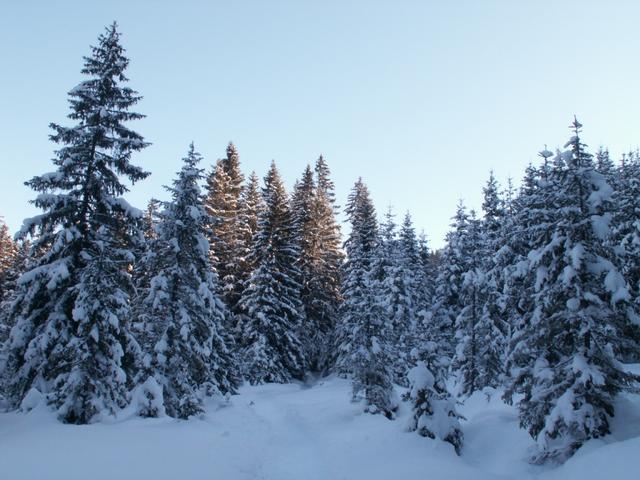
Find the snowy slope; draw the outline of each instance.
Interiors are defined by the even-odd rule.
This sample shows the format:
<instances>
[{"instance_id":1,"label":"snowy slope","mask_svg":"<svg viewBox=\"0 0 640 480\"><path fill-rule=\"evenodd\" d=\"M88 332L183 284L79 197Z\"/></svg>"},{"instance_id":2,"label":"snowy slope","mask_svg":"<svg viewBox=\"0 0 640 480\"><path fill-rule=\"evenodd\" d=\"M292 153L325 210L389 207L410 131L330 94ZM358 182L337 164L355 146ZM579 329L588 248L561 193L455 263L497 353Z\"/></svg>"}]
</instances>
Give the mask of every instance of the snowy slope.
<instances>
[{"instance_id":1,"label":"snowy slope","mask_svg":"<svg viewBox=\"0 0 640 480\"><path fill-rule=\"evenodd\" d=\"M337 480L425 478L434 479L542 479L582 480L603 478L618 479L637 479L635 465L640 447L640 396L626 396L619 401L619 416L614 421L614 434L605 440L591 441L561 468L536 467L526 464L527 451L534 444L525 432L518 430L515 411L494 396L488 403L483 394L473 395L460 410L469 419L464 422L465 444L462 457L457 457L449 444L423 438L403 430L409 413L405 404L396 421L361 413L359 407L349 402L350 382L331 377L312 385L268 385L244 388L227 405L211 401L206 416L188 421L177 421L169 418L144 420L124 415L118 422L81 426L61 425L46 408L38 407L26 415L13 413L0 415L0 463L3 479L65 480L136 479L306 480L325 479Z\"/></svg>"}]
</instances>

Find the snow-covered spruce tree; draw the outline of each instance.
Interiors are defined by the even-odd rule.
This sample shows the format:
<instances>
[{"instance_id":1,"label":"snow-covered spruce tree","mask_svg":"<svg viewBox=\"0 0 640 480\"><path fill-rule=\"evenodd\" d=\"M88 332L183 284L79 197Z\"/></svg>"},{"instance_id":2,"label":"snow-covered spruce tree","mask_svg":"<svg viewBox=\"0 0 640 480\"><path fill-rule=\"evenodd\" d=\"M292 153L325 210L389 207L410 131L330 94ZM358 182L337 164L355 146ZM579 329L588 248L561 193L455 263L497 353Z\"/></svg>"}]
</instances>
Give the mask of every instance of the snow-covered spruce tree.
<instances>
[{"instance_id":1,"label":"snow-covered spruce tree","mask_svg":"<svg viewBox=\"0 0 640 480\"><path fill-rule=\"evenodd\" d=\"M132 287L128 267L134 261L130 248L141 214L120 197L127 190L120 177L133 183L146 177L148 173L130 163L131 154L147 146L142 137L127 127L126 122L143 117L128 110L141 99L133 90L122 85L127 79L124 74L128 64L115 22L99 38L82 71L88 78L69 92L70 118L78 123L70 127L53 124L52 141L62 144L54 160L56 171L35 177L25 183L40 194L33 203L45 213L26 221L19 235L37 234L33 249L39 253L32 268L21 277L10 314L14 323L8 344L6 397L16 409L31 389L38 389L57 410L60 420L73 423L86 423L100 418L100 414L111 414L126 404L132 377L136 344L129 331L129 298Z\"/></svg>"},{"instance_id":2,"label":"snow-covered spruce tree","mask_svg":"<svg viewBox=\"0 0 640 480\"><path fill-rule=\"evenodd\" d=\"M612 234L610 242L621 260L621 270L630 286L630 292L636 307L640 309L640 223L638 219L640 215L640 159L637 153L632 152L627 155L614 176L616 189L614 200L615 204L612 217ZM640 322L636 322L627 327L626 337L636 341L623 349L624 359L634 362L640 361Z\"/></svg>"},{"instance_id":3,"label":"snow-covered spruce tree","mask_svg":"<svg viewBox=\"0 0 640 480\"><path fill-rule=\"evenodd\" d=\"M397 238L396 226L390 209L382 225L380 240L374 254L371 273L375 312L383 321L388 332L387 338L395 383L405 384L410 363L410 351L414 347L413 336L416 327L419 301L417 278L417 244L409 216L407 225L403 225L403 239Z\"/></svg>"},{"instance_id":4,"label":"snow-covered spruce tree","mask_svg":"<svg viewBox=\"0 0 640 480\"><path fill-rule=\"evenodd\" d=\"M292 209L295 221L297 242L299 249L298 265L300 270L301 298L303 304L305 320L303 325L305 350L311 371L326 371L330 338L335 326L340 297L339 288L339 272L342 256L340 249L340 234L332 201L333 195L333 185L330 179L328 167L321 156L316 163L316 174L321 182L316 184L312 170L308 165L300 181L296 185L292 199Z\"/></svg>"},{"instance_id":5,"label":"snow-covered spruce tree","mask_svg":"<svg viewBox=\"0 0 640 480\"><path fill-rule=\"evenodd\" d=\"M468 226L468 215L464 206L461 201L457 207L450 230L446 236L446 243L440 254L440 260L436 272L435 285L432 304L429 314L429 322L437 326L441 340L448 345L449 354L453 355L455 348L455 327L456 319L463 307L460 296L463 279L463 274L466 270L466 259L463 254L462 245Z\"/></svg>"},{"instance_id":6,"label":"snow-covered spruce tree","mask_svg":"<svg viewBox=\"0 0 640 480\"><path fill-rule=\"evenodd\" d=\"M410 352L419 344L420 332L423 328L423 323L432 320L427 311L431 304L431 283L434 279L430 279L431 257L424 237L420 242L417 238L410 213L406 212L399 230L398 241L399 264L406 293L406 309L408 320L408 330L401 339L400 343L407 353L407 359L410 360Z\"/></svg>"},{"instance_id":7,"label":"snow-covered spruce tree","mask_svg":"<svg viewBox=\"0 0 640 480\"><path fill-rule=\"evenodd\" d=\"M161 206L161 202L155 198L151 198L148 203L142 220L144 239L150 240L157 237L156 231L156 227L158 223L159 219L159 213Z\"/></svg>"},{"instance_id":8,"label":"snow-covered spruce tree","mask_svg":"<svg viewBox=\"0 0 640 480\"><path fill-rule=\"evenodd\" d=\"M218 160L213 170L207 177L207 195L205 201L207 212L213 220L210 230L209 240L211 247L213 265L218 275L223 300L233 312L237 312L237 305L243 288L240 270L240 257L245 253L243 247L243 232L241 220L241 197L244 181L244 177L240 170L239 157L236 148L233 143L229 143L226 153L226 157Z\"/></svg>"},{"instance_id":9,"label":"snow-covered spruce tree","mask_svg":"<svg viewBox=\"0 0 640 480\"><path fill-rule=\"evenodd\" d=\"M142 236L137 243L134 250L136 262L133 266L133 280L137 298L133 302L137 307L140 303L138 298L142 298L148 294L151 273L144 263L149 255L149 248L151 241L157 237L156 227L159 221L159 213L163 203L153 197L148 203L142 219ZM132 325L132 329L137 338L141 334L139 330L139 326L135 320L139 315L133 314L134 321Z\"/></svg>"},{"instance_id":10,"label":"snow-covered spruce tree","mask_svg":"<svg viewBox=\"0 0 640 480\"><path fill-rule=\"evenodd\" d=\"M618 190L618 177L615 165L610 156L608 149L600 147L596 154L595 170L602 175L603 175L608 184L616 191Z\"/></svg>"},{"instance_id":11,"label":"snow-covered spruce tree","mask_svg":"<svg viewBox=\"0 0 640 480\"><path fill-rule=\"evenodd\" d=\"M10 329L12 325L12 321L9 315L9 304L16 286L17 279L24 270L24 245L19 246L10 236L6 225L0 216L0 386L4 383L2 380L2 374L6 358L6 353L3 347L8 337ZM2 398L2 390L0 387L0 399Z\"/></svg>"},{"instance_id":12,"label":"snow-covered spruce tree","mask_svg":"<svg viewBox=\"0 0 640 480\"><path fill-rule=\"evenodd\" d=\"M551 172L554 182L553 196L550 203L557 214L551 227L551 237L547 242L537 243L529 256L530 281L534 284L534 302L529 321L523 326L527 332L521 336L521 349L531 351L532 362L524 368L528 372L518 375L513 390L524 394L518 405L521 425L537 440L539 451L532 458L533 462L564 461L589 439L601 437L609 433L609 420L614 414L614 398L637 378L625 372L617 358L626 341L622 334L629 321L629 314L636 315L624 278L619 270L618 260L611 249L606 247L611 190L603 176L595 171L592 160L579 138L580 124L575 120L572 127L576 133L567 144L570 149L557 160Z\"/></svg>"},{"instance_id":13,"label":"snow-covered spruce tree","mask_svg":"<svg viewBox=\"0 0 640 480\"><path fill-rule=\"evenodd\" d=\"M243 187L239 201L238 236L238 240L236 256L237 268L237 280L242 289L246 288L251 274L255 268L255 259L252 255L254 240L258 230L258 219L264 205L258 178L256 174L252 172ZM226 329L232 337L236 347L241 341L241 317L243 313L241 304L237 303L235 307L235 314L228 315ZM215 258L214 252L211 252L211 258Z\"/></svg>"},{"instance_id":14,"label":"snow-covered spruce tree","mask_svg":"<svg viewBox=\"0 0 640 480\"><path fill-rule=\"evenodd\" d=\"M418 294L416 312L416 321L412 330L411 345L417 347L428 341L432 341L438 344L439 348L451 358L453 348L450 322L447 315L437 316L436 281L437 272L441 269L442 251L430 251L425 233L421 232L417 239L417 260L415 282ZM415 357L410 354L411 365L415 366ZM403 234L402 229L400 235L402 241ZM440 313L447 313L443 308Z\"/></svg>"},{"instance_id":15,"label":"snow-covered spruce tree","mask_svg":"<svg viewBox=\"0 0 640 480\"><path fill-rule=\"evenodd\" d=\"M406 395L406 399L410 401L413 413L408 426L409 431L414 431L423 436L434 439L436 438L452 444L457 454L460 454L463 441L463 435L460 425L459 420L463 418L456 410L456 402L448 390L446 384L446 379L449 363L448 357L435 342L427 341L418 349L414 350L414 354L418 360L416 365L408 372L409 390Z\"/></svg>"},{"instance_id":16,"label":"snow-covered spruce tree","mask_svg":"<svg viewBox=\"0 0 640 480\"><path fill-rule=\"evenodd\" d=\"M509 235L509 231L505 229L508 225L503 202L499 192L499 186L492 170L489 179L483 190L483 218L479 225L479 242L475 255L479 262L477 271L481 272L482 280L478 294L480 313L479 333L481 350L479 354L479 361L481 365L482 374L479 380L478 387L496 387L502 383L505 348L509 331L509 321L505 314L503 293L505 280L504 273L507 266L512 259L510 249L505 244L505 237Z\"/></svg>"},{"instance_id":17,"label":"snow-covered spruce tree","mask_svg":"<svg viewBox=\"0 0 640 480\"><path fill-rule=\"evenodd\" d=\"M517 196L517 190L514 184L513 178L510 175L507 179L507 183L506 187L502 190L503 206L503 211L505 216L508 217L512 216L514 212L515 200Z\"/></svg>"},{"instance_id":18,"label":"snow-covered spruce tree","mask_svg":"<svg viewBox=\"0 0 640 480\"><path fill-rule=\"evenodd\" d=\"M203 411L202 403L204 395L233 393L237 385L234 363L221 331L226 310L217 295L216 277L209 260L209 246L206 236L206 228L211 223L203 205L198 183L204 171L198 168L201 158L191 143L187 156L183 160L183 166L169 191L173 199L165 204L156 229L157 237L151 241L148 265L152 273L148 295L142 301L140 312L143 317L142 323L146 325L148 342L145 348L143 371L146 376L154 379L153 385L159 385L165 410L168 415L179 418L185 418ZM153 397L154 390L150 389L149 396L139 407L142 416L157 416L158 399ZM145 385L149 385L148 380L144 378Z\"/></svg>"},{"instance_id":19,"label":"snow-covered spruce tree","mask_svg":"<svg viewBox=\"0 0 640 480\"><path fill-rule=\"evenodd\" d=\"M330 178L330 169L321 155L315 163L316 189L312 211L316 220L316 231L317 255L318 261L310 288L312 298L310 313L316 320L320 334L318 340L322 345L317 362L317 369L324 371L328 371L330 360L331 338L335 330L338 319L338 310L342 299L340 291L341 275L341 267L344 260L344 255L341 248L341 237L340 228L336 219L337 207L335 200L334 185Z\"/></svg>"},{"instance_id":20,"label":"snow-covered spruce tree","mask_svg":"<svg viewBox=\"0 0 640 480\"><path fill-rule=\"evenodd\" d=\"M551 239L553 216L557 213L550 206L552 201L550 195L555 187L547 159L554 155L545 148L539 155L545 160L539 169L530 164L526 169L519 193L513 204L513 212L505 226L505 244L510 258L505 259L506 267L504 273L505 282L502 294L504 312L509 321L509 332L505 359L506 387L504 398L510 403L516 385L531 385L526 379L529 371L526 367L534 362L533 354L526 342L527 331L533 309L533 300L535 293L535 282L532 282L529 273L529 255L536 245L545 244ZM561 163L559 155L555 164Z\"/></svg>"},{"instance_id":21,"label":"snow-covered spruce tree","mask_svg":"<svg viewBox=\"0 0 640 480\"><path fill-rule=\"evenodd\" d=\"M31 261L31 243L27 238L14 243L16 248L12 263L8 264L7 268L2 274L2 296L0 299L0 356L4 354L2 345L8 338L14 319L11 315L11 304L15 297L18 285L18 281L22 274L28 270ZM0 362L0 372L2 372L2 367Z\"/></svg>"},{"instance_id":22,"label":"snow-covered spruce tree","mask_svg":"<svg viewBox=\"0 0 640 480\"><path fill-rule=\"evenodd\" d=\"M294 223L286 190L276 166L272 161L263 190L264 209L259 213L258 230L251 255L254 268L241 298L240 305L244 313L241 320L240 346L244 377L253 385L267 382L286 383L294 379L302 379L306 368L303 346L298 336L302 318L302 306L300 298L299 272L295 264L298 254L298 247L295 243Z\"/></svg>"},{"instance_id":23,"label":"snow-covered spruce tree","mask_svg":"<svg viewBox=\"0 0 640 480\"><path fill-rule=\"evenodd\" d=\"M18 253L18 248L16 244L9 233L8 227L0 216L0 304L8 295L11 272L15 263Z\"/></svg>"},{"instance_id":24,"label":"snow-covered spruce tree","mask_svg":"<svg viewBox=\"0 0 640 480\"><path fill-rule=\"evenodd\" d=\"M336 331L335 348L337 355L335 366L337 372L343 374L351 374L352 380L353 400L362 399L365 405L365 411L383 414L391 419L397 407L397 399L393 388L389 340L390 336L389 326L376 307L373 289L372 269L379 238L375 210L367 188L360 178L356 183L349 197L346 210L352 229L349 237L345 243L347 258L343 268L342 296L344 300L340 308L340 320Z\"/></svg>"},{"instance_id":25,"label":"snow-covered spruce tree","mask_svg":"<svg viewBox=\"0 0 640 480\"><path fill-rule=\"evenodd\" d=\"M350 374L353 370L351 360L353 327L359 319L361 314L370 313L371 307L370 273L374 257L374 251L377 247L379 240L378 226L376 217L375 208L369 197L368 189L360 178L355 184L349 196L345 210L352 227L350 234L344 244L347 255L346 260L342 267L342 276L341 291L343 298L343 302L340 307L338 324L334 333L332 363L334 371L340 375Z\"/></svg>"},{"instance_id":26,"label":"snow-covered spruce tree","mask_svg":"<svg viewBox=\"0 0 640 480\"><path fill-rule=\"evenodd\" d=\"M500 334L500 338L495 339L498 343L497 350L502 353L508 330L508 322L505 316L500 294L504 289L504 270L510 257L509 252L501 251L505 242L505 237L510 234L505 229L507 221L504 202L500 195L498 182L491 170L489 179L483 190L484 197L482 206L483 214L482 226L483 242L481 255L486 273L486 279L483 303L483 314L495 326L494 330ZM502 363L502 359L496 359L497 363Z\"/></svg>"},{"instance_id":27,"label":"snow-covered spruce tree","mask_svg":"<svg viewBox=\"0 0 640 480\"><path fill-rule=\"evenodd\" d=\"M243 189L241 200L241 220L244 226L243 231L245 235L242 243L250 247L254 237L258 230L258 218L264 207L264 203L260 189L259 180L255 172L252 172Z\"/></svg>"},{"instance_id":28,"label":"snow-covered spruce tree","mask_svg":"<svg viewBox=\"0 0 640 480\"><path fill-rule=\"evenodd\" d=\"M426 235L423 230L417 238L418 250L418 262L420 270L418 283L421 287L420 293L421 293L420 305L422 317L431 315L430 311L434 301L436 282L436 274L442 253L438 251L431 252L428 240Z\"/></svg>"},{"instance_id":29,"label":"snow-covered spruce tree","mask_svg":"<svg viewBox=\"0 0 640 480\"><path fill-rule=\"evenodd\" d=\"M458 374L459 393L463 395L469 395L476 391L481 390L483 386L481 381L482 369L480 362L480 351L481 334L479 330L483 310L482 295L486 278L482 266L481 251L482 241L481 224L472 210L467 221L466 230L460 238L459 248L462 270L462 282L460 288L459 297L462 307L456 318L455 330L456 346L455 355L453 361L453 369Z\"/></svg>"},{"instance_id":30,"label":"snow-covered spruce tree","mask_svg":"<svg viewBox=\"0 0 640 480\"><path fill-rule=\"evenodd\" d=\"M305 356L311 369L316 369L321 345L316 336L319 332L318 326L311 310L312 303L311 292L313 279L318 261L317 244L315 240L317 233L316 219L313 213L314 200L316 187L311 167L307 165L300 180L295 183L291 199L291 212L293 217L295 242L298 248L298 255L295 263L299 273L297 280L300 285L300 299L302 303L302 312L303 318L300 324L300 338L303 342Z\"/></svg>"},{"instance_id":31,"label":"snow-covered spruce tree","mask_svg":"<svg viewBox=\"0 0 640 480\"><path fill-rule=\"evenodd\" d=\"M500 190L499 185L495 177L493 170L491 170L489 178L483 190L483 199L482 208L484 216L483 221L483 227L487 238L490 243L495 243L499 234L500 226L504 216L504 208L503 201L500 196Z\"/></svg>"},{"instance_id":32,"label":"snow-covered spruce tree","mask_svg":"<svg viewBox=\"0 0 640 480\"><path fill-rule=\"evenodd\" d=\"M264 208L264 204L257 175L253 171L244 186L241 195L239 205L239 237L238 254L236 260L238 264L237 274L239 282L243 291L246 286L251 274L255 267L254 260L251 255L254 239L258 231L258 220L260 215ZM241 311L240 304L236 310ZM234 323L233 328L239 327Z\"/></svg>"},{"instance_id":33,"label":"snow-covered spruce tree","mask_svg":"<svg viewBox=\"0 0 640 480\"><path fill-rule=\"evenodd\" d=\"M449 276L450 281L457 281L456 290L457 294L455 307L458 312L455 321L455 353L452 366L458 378L459 393L465 396L488 387L497 387L500 381L502 366L502 335L486 306L489 288L487 278L485 255L486 239L482 221L475 217L475 211L469 217L459 208L456 221L457 229L449 238L453 255L448 261L454 260L448 267L444 265L444 272L452 271L456 274Z\"/></svg>"}]
</instances>

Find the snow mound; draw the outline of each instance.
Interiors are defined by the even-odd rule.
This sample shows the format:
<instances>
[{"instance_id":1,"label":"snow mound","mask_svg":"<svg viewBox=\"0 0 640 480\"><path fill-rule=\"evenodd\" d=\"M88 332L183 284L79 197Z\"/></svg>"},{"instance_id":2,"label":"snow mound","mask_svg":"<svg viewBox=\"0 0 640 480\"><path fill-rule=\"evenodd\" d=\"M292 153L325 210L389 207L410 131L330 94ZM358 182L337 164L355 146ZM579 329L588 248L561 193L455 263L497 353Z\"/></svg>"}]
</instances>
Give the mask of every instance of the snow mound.
<instances>
[{"instance_id":1,"label":"snow mound","mask_svg":"<svg viewBox=\"0 0 640 480\"><path fill-rule=\"evenodd\" d=\"M20 406L20 410L24 412L28 412L34 409L40 405L44 399L42 393L36 389L32 387L27 393L22 401Z\"/></svg>"}]
</instances>

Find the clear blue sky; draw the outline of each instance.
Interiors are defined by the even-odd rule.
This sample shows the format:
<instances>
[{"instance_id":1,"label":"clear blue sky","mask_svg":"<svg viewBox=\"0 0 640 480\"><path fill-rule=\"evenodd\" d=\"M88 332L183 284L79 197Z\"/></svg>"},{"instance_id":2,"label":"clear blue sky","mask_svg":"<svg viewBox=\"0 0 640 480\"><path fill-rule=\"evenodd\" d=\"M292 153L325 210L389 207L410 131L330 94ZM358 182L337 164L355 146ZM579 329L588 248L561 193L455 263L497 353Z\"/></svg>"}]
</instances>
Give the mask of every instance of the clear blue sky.
<instances>
[{"instance_id":1,"label":"clear blue sky","mask_svg":"<svg viewBox=\"0 0 640 480\"><path fill-rule=\"evenodd\" d=\"M418 228L424 228L434 246L441 246L458 198L479 209L483 185L491 168L503 183L509 175L519 181L526 165L546 143L552 149L566 141L574 112L585 126L584 139L594 151L602 143L616 155L638 145L640 18L640 2L632 1L298 1L3 1L0 18L0 212L14 232L25 218L38 212L26 202L34 196L21 182L51 169L53 145L48 139L50 122L66 122L67 92L81 80L82 59L106 24L118 20L130 59L130 85L145 97L137 110L149 116L134 127L154 144L136 159L154 175L134 187L127 199L142 208L150 196L163 196L162 184L169 184L190 141L194 141L209 165L222 155L229 139L237 143L244 171L264 175L271 159L275 159L290 187L306 165L323 153L331 166L341 205L358 175L368 183L380 214L391 204L400 215L409 208Z\"/></svg>"}]
</instances>

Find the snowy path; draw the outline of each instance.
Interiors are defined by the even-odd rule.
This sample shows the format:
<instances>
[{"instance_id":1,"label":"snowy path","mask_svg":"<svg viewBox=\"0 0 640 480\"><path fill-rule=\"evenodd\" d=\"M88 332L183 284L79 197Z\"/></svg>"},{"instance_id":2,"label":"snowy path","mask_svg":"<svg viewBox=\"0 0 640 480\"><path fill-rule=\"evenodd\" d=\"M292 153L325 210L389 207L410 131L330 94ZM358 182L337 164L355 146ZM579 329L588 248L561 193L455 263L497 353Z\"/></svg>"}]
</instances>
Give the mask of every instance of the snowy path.
<instances>
[{"instance_id":1,"label":"snowy path","mask_svg":"<svg viewBox=\"0 0 640 480\"><path fill-rule=\"evenodd\" d=\"M39 409L27 415L0 414L0 469L2 480L98 480L107 479L200 480L390 480L410 478L428 478L434 480L560 479L565 480L599 478L605 466L615 462L617 471L606 478L635 479L630 468L640 448L640 401L637 397L621 399L619 419L615 419L614 434L605 441L591 442L561 469L551 470L529 466L525 459L532 440L518 428L514 410L495 398L488 404L482 395L472 397L461 410L469 420L463 423L465 442L462 458L457 457L448 444L425 439L403 430L409 413L405 404L396 421L361 413L359 407L349 402L349 383L340 379L328 379L309 387L298 385L270 385L243 388L240 395L233 397L230 405L208 404L208 413L201 418L188 421L131 418L114 423L83 426L60 425L47 410Z\"/></svg>"}]
</instances>

